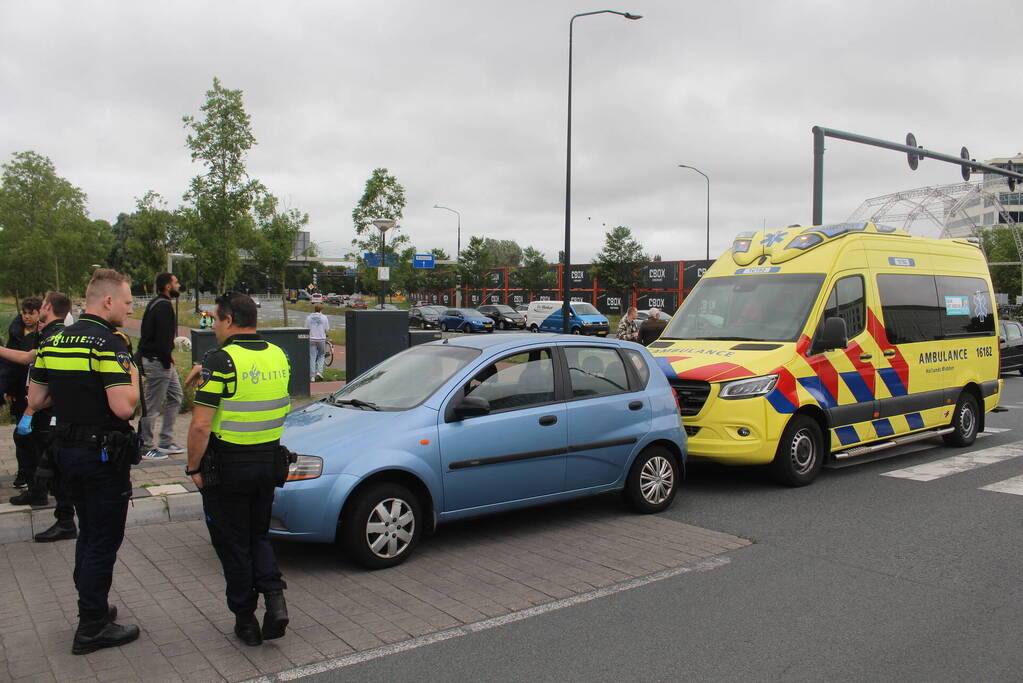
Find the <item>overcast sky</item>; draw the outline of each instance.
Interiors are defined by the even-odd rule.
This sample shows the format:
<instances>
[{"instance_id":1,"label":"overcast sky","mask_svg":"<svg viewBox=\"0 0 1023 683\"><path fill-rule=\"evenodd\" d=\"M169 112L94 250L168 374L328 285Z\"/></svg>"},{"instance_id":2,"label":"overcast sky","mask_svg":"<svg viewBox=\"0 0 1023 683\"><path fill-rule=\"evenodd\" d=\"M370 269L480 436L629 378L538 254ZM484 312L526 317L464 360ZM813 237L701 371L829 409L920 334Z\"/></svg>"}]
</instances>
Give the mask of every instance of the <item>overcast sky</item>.
<instances>
[{"instance_id":1,"label":"overcast sky","mask_svg":"<svg viewBox=\"0 0 1023 683\"><path fill-rule=\"evenodd\" d=\"M643 14L639 22L602 14L575 21L572 188L573 263L588 262L601 247L607 228L626 224L650 252L669 260L704 257L706 188L703 177L676 164L696 165L711 177L711 253L718 256L738 231L811 222L811 126L818 125L899 141L910 131L929 149L954 154L964 145L980 160L1022 152L1020 76L1023 3L1018 0L960 2L883 0L776 2L645 0L607 6L555 0L234 1L206 0L74 2L0 1L0 159L30 149L50 157L60 174L88 193L90 215L112 221L151 188L177 207L190 178L201 170L189 160L181 117L198 113L215 76L228 88L241 89L258 144L249 155L248 170L290 206L309 212L312 237L328 256L345 252L352 238L351 212L373 168L386 167L406 187L407 204L401 228L422 252L436 246L455 252L456 216L433 208L435 202L461 211L463 247L471 234L518 241L556 258L564 239L568 26L573 13L608 8ZM928 160L912 173L902 155L831 140L826 154L824 221L844 221L864 199L904 189L959 180L959 168Z\"/></svg>"}]
</instances>

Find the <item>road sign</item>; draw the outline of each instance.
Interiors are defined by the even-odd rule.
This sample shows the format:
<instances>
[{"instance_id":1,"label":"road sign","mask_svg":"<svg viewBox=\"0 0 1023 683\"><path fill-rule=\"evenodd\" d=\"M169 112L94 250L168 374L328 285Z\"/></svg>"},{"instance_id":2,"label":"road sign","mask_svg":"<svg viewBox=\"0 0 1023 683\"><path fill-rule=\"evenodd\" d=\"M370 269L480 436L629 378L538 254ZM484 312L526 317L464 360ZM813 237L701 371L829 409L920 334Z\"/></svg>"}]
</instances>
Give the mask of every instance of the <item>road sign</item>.
<instances>
[{"instance_id":1,"label":"road sign","mask_svg":"<svg viewBox=\"0 0 1023 683\"><path fill-rule=\"evenodd\" d=\"M380 267L381 263L379 254L364 253L364 259L365 265L369 267ZM391 266L395 265L395 260L393 256L386 256L385 261L385 266Z\"/></svg>"},{"instance_id":2,"label":"road sign","mask_svg":"<svg viewBox=\"0 0 1023 683\"><path fill-rule=\"evenodd\" d=\"M413 261L413 268L422 269L432 269L435 267L434 256L433 254L415 254Z\"/></svg>"},{"instance_id":3,"label":"road sign","mask_svg":"<svg viewBox=\"0 0 1023 683\"><path fill-rule=\"evenodd\" d=\"M378 274L378 280L383 282L385 281L389 281L389 267L384 266L380 266L377 268Z\"/></svg>"}]
</instances>

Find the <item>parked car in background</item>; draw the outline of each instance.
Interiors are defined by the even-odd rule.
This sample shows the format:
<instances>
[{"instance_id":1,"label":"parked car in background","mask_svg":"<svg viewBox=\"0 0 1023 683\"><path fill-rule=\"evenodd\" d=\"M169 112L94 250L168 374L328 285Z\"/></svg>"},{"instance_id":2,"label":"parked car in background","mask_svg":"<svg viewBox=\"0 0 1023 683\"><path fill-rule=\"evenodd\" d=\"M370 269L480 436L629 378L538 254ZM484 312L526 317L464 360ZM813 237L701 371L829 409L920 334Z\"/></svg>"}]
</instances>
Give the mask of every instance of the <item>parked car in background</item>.
<instances>
[{"instance_id":1,"label":"parked car in background","mask_svg":"<svg viewBox=\"0 0 1023 683\"><path fill-rule=\"evenodd\" d=\"M478 331L493 332L494 328L493 321L478 310L469 308L446 309L440 320L440 330L445 331L453 330L467 333Z\"/></svg>"},{"instance_id":2,"label":"parked car in background","mask_svg":"<svg viewBox=\"0 0 1023 683\"><path fill-rule=\"evenodd\" d=\"M311 304L320 304L324 303L324 296L320 293L313 293L309 295L309 300Z\"/></svg>"},{"instance_id":3,"label":"parked car in background","mask_svg":"<svg viewBox=\"0 0 1023 683\"><path fill-rule=\"evenodd\" d=\"M398 306L388 303L384 303L382 304L376 304L371 307L374 310L385 310L392 311L401 310Z\"/></svg>"},{"instance_id":4,"label":"parked car in background","mask_svg":"<svg viewBox=\"0 0 1023 683\"><path fill-rule=\"evenodd\" d=\"M334 293L328 293L324 299L325 303L333 305L340 305L342 301L341 295Z\"/></svg>"},{"instance_id":5,"label":"parked car in background","mask_svg":"<svg viewBox=\"0 0 1023 683\"><path fill-rule=\"evenodd\" d=\"M368 304L363 299L355 298L350 298L347 304L348 307L354 309L368 309Z\"/></svg>"},{"instance_id":6,"label":"parked car in background","mask_svg":"<svg viewBox=\"0 0 1023 683\"><path fill-rule=\"evenodd\" d=\"M409 314L409 326L424 329L437 328L440 324L440 318L447 308L440 306L426 305L410 307Z\"/></svg>"},{"instance_id":7,"label":"parked car in background","mask_svg":"<svg viewBox=\"0 0 1023 683\"><path fill-rule=\"evenodd\" d=\"M1020 322L1008 320L999 320L1000 375L1017 369L1023 375L1023 326Z\"/></svg>"},{"instance_id":8,"label":"parked car in background","mask_svg":"<svg viewBox=\"0 0 1023 683\"><path fill-rule=\"evenodd\" d=\"M497 329L518 329L520 330L525 328L525 318L523 314L519 313L509 306L501 304L489 304L478 307L479 311L493 320Z\"/></svg>"},{"instance_id":9,"label":"parked car in background","mask_svg":"<svg viewBox=\"0 0 1023 683\"><path fill-rule=\"evenodd\" d=\"M438 523L619 490L639 513L657 513L671 505L679 488L686 456L686 441L672 389L647 350L633 343L607 339L513 334L454 338L415 346L393 356L356 378L338 392L289 415L280 442L299 454L283 487L275 491L270 532L275 539L327 543L338 541L350 558L372 569L397 565L409 558L420 541Z\"/></svg>"},{"instance_id":10,"label":"parked car in background","mask_svg":"<svg viewBox=\"0 0 1023 683\"><path fill-rule=\"evenodd\" d=\"M649 309L637 310L637 321L642 322L650 317ZM659 318L665 321L665 322L669 322L673 317L662 310L660 313Z\"/></svg>"},{"instance_id":11,"label":"parked car in background","mask_svg":"<svg viewBox=\"0 0 1023 683\"><path fill-rule=\"evenodd\" d=\"M300 300L305 301L310 301L310 295L307 290L301 289L292 289L288 290L288 294L287 298L290 303L295 303Z\"/></svg>"},{"instance_id":12,"label":"parked car in background","mask_svg":"<svg viewBox=\"0 0 1023 683\"><path fill-rule=\"evenodd\" d=\"M569 308L570 315L569 322L569 329L572 334L606 336L609 331L609 321L593 305L583 302L571 302ZM525 315L527 328L533 332L563 332L562 301L534 301L529 304L529 309Z\"/></svg>"},{"instance_id":13,"label":"parked car in background","mask_svg":"<svg viewBox=\"0 0 1023 683\"><path fill-rule=\"evenodd\" d=\"M524 304L520 304L514 307L515 311L524 315L528 310L529 306L528 302Z\"/></svg>"}]
</instances>

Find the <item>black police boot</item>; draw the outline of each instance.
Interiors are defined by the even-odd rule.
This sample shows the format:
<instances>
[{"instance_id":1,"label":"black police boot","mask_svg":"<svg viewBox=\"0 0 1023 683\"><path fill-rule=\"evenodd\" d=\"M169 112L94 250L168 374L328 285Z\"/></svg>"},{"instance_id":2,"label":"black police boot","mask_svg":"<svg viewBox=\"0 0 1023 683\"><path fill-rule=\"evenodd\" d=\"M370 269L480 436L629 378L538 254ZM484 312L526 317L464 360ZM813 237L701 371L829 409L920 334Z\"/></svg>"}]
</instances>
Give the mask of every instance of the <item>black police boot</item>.
<instances>
[{"instance_id":1,"label":"black police boot","mask_svg":"<svg viewBox=\"0 0 1023 683\"><path fill-rule=\"evenodd\" d=\"M71 654L78 655L87 654L104 648L121 646L137 639L139 635L139 628L134 625L121 625L103 618L99 621L89 622L81 621L75 635Z\"/></svg>"},{"instance_id":2,"label":"black police boot","mask_svg":"<svg viewBox=\"0 0 1023 683\"><path fill-rule=\"evenodd\" d=\"M269 640L279 638L285 635L286 628L289 622L289 618L283 590L269 591L264 594L264 599L266 610L262 626L262 639Z\"/></svg>"},{"instance_id":3,"label":"black police boot","mask_svg":"<svg viewBox=\"0 0 1023 683\"><path fill-rule=\"evenodd\" d=\"M234 630L236 634L242 642L249 646L257 646L262 644L262 640L259 623L254 614L250 612L245 614L236 614L236 622Z\"/></svg>"},{"instance_id":4,"label":"black police boot","mask_svg":"<svg viewBox=\"0 0 1023 683\"><path fill-rule=\"evenodd\" d=\"M73 520L68 520L64 521L59 521L46 530L34 535L35 542L51 542L68 539L73 539L77 538L77 531L76 526Z\"/></svg>"},{"instance_id":5,"label":"black police boot","mask_svg":"<svg viewBox=\"0 0 1023 683\"><path fill-rule=\"evenodd\" d=\"M45 506L48 502L48 497L45 492L35 491L30 488L17 495L10 498L9 501L11 505L22 505Z\"/></svg>"}]
</instances>

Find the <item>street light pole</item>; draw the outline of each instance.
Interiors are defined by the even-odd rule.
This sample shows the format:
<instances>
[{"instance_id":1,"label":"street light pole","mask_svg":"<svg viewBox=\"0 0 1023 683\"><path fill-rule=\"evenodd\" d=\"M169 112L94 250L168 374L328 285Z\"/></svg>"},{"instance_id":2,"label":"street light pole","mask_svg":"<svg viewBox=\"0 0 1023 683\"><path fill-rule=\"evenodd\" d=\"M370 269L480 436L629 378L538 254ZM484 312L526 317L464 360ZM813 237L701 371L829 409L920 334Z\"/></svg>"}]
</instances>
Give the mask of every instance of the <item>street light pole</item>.
<instances>
[{"instance_id":1,"label":"street light pole","mask_svg":"<svg viewBox=\"0 0 1023 683\"><path fill-rule=\"evenodd\" d=\"M448 207L435 204L433 208L447 210L457 215L457 237L455 261L458 272L458 281L456 285L456 308L460 308L462 304L461 299L461 282L460 259L460 212Z\"/></svg>"},{"instance_id":2,"label":"street light pole","mask_svg":"<svg viewBox=\"0 0 1023 683\"><path fill-rule=\"evenodd\" d=\"M382 272L381 269L386 267L385 252L385 235L387 230L395 226L396 222L391 219L377 219L371 222L380 232L381 239L380 260L380 266L378 266L378 279L380 280L380 290L379 299L380 309L383 309L387 281L379 276Z\"/></svg>"},{"instance_id":3,"label":"street light pole","mask_svg":"<svg viewBox=\"0 0 1023 683\"><path fill-rule=\"evenodd\" d=\"M572 54L574 22L576 18L600 14L615 14L630 20L639 20L642 16L613 10L600 10L574 14L570 21L568 67L567 143L566 148L566 180L565 203L565 234L564 261L562 265L562 299L563 333L568 334L570 330L570 297L571 288L569 271L571 260L570 256L571 238L571 135L572 113Z\"/></svg>"},{"instance_id":4,"label":"street light pole","mask_svg":"<svg viewBox=\"0 0 1023 683\"><path fill-rule=\"evenodd\" d=\"M704 177L706 181L707 192L706 213L706 260L710 261L710 252L709 248L710 244L710 181L707 175L695 167L683 164L679 164L678 167L692 170L698 173Z\"/></svg>"}]
</instances>

